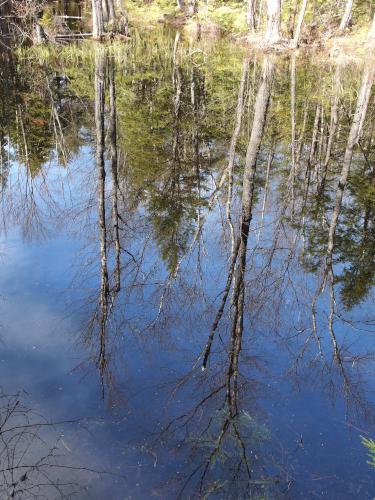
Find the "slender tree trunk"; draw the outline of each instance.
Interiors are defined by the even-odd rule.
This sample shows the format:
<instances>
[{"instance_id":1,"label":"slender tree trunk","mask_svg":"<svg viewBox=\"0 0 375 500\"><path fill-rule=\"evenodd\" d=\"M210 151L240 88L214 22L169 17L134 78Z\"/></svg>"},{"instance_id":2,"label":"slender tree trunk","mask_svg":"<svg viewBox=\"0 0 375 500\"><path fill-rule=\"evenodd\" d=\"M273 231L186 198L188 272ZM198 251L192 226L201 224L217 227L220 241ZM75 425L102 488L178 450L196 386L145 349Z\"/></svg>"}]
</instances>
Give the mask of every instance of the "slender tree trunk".
<instances>
[{"instance_id":1,"label":"slender tree trunk","mask_svg":"<svg viewBox=\"0 0 375 500\"><path fill-rule=\"evenodd\" d=\"M261 26L263 15L264 1L266 0L259 0L259 5L257 18L256 25L256 30L258 30L259 31Z\"/></svg>"},{"instance_id":2,"label":"slender tree trunk","mask_svg":"<svg viewBox=\"0 0 375 500\"><path fill-rule=\"evenodd\" d=\"M265 41L267 45L275 44L279 42L281 38L280 32L281 16L281 0L267 0L267 24L266 28Z\"/></svg>"},{"instance_id":3,"label":"slender tree trunk","mask_svg":"<svg viewBox=\"0 0 375 500\"><path fill-rule=\"evenodd\" d=\"M92 36L94 40L101 40L104 32L104 24L103 15L102 0L92 0Z\"/></svg>"},{"instance_id":4,"label":"slender tree trunk","mask_svg":"<svg viewBox=\"0 0 375 500\"><path fill-rule=\"evenodd\" d=\"M351 17L354 0L347 0L344 13L339 27L339 31L342 32L348 27Z\"/></svg>"},{"instance_id":5,"label":"slender tree trunk","mask_svg":"<svg viewBox=\"0 0 375 500\"><path fill-rule=\"evenodd\" d=\"M252 33L255 31L255 4L256 0L248 0L247 7L247 23L249 31Z\"/></svg>"},{"instance_id":6,"label":"slender tree trunk","mask_svg":"<svg viewBox=\"0 0 375 500\"><path fill-rule=\"evenodd\" d=\"M368 38L371 40L375 40L375 12L374 14L372 24L369 33Z\"/></svg>"},{"instance_id":7,"label":"slender tree trunk","mask_svg":"<svg viewBox=\"0 0 375 500\"><path fill-rule=\"evenodd\" d=\"M118 195L119 191L118 168L117 134L116 94L114 61L110 60L108 69L109 85L109 95L110 117L109 127L110 143L111 163L112 185L112 213L113 235L115 250L115 271L114 275L115 281L114 288L114 292L119 293L121 286L121 264L120 260L121 256L120 231L119 224Z\"/></svg>"},{"instance_id":8,"label":"slender tree trunk","mask_svg":"<svg viewBox=\"0 0 375 500\"><path fill-rule=\"evenodd\" d=\"M288 28L289 36L291 39L294 38L295 26L295 22L297 14L298 4L298 0L294 0L292 9L291 10L289 13L289 19Z\"/></svg>"},{"instance_id":9,"label":"slender tree trunk","mask_svg":"<svg viewBox=\"0 0 375 500\"><path fill-rule=\"evenodd\" d=\"M229 356L229 364L227 374L226 394L228 403L236 405L238 372L239 366L239 359L242 343L245 290L245 275L246 267L247 247L250 225L252 218L254 199L255 177L258 156L264 130L271 93L274 69L273 65L269 60L265 59L263 66L263 70L262 81L257 94L254 106L254 115L251 133L246 155L243 182L242 205L242 210L239 239L239 248L233 296L233 303L234 307L231 340L231 344ZM231 379L233 379L232 388L230 383Z\"/></svg>"},{"instance_id":10,"label":"slender tree trunk","mask_svg":"<svg viewBox=\"0 0 375 500\"><path fill-rule=\"evenodd\" d=\"M350 130L344 157L342 169L336 193L335 201L330 224L327 251L327 266L332 266L332 257L334 245L334 238L341 208L342 200L348 179L354 148L358 142L363 124L366 115L375 73L374 67L367 67L364 71L358 96L356 108Z\"/></svg>"},{"instance_id":11,"label":"slender tree trunk","mask_svg":"<svg viewBox=\"0 0 375 500\"><path fill-rule=\"evenodd\" d=\"M100 307L100 350L98 363L100 371L104 372L106 361L106 327L108 312L108 288L107 247L106 213L105 204L105 179L106 175L105 170L104 156L105 144L104 119L105 106L104 71L105 64L104 55L100 47L98 47L95 54L95 117L96 139L96 156L97 182L98 214L99 235L100 247L100 262L101 278L99 303Z\"/></svg>"},{"instance_id":12,"label":"slender tree trunk","mask_svg":"<svg viewBox=\"0 0 375 500\"><path fill-rule=\"evenodd\" d=\"M226 169L228 173L228 189L227 212L228 223L230 227L232 240L231 257L231 264L227 280L226 287L223 294L220 306L212 326L204 352L204 357L202 367L206 368L207 363L216 331L224 311L228 296L230 291L239 245L239 240L234 241L234 230L231 215L231 203L233 184L233 171L234 167L235 151L241 129L244 107L245 90L248 77L249 67L249 59L245 58L243 62L243 67L239 90L235 125L229 149L228 160L228 165Z\"/></svg>"},{"instance_id":13,"label":"slender tree trunk","mask_svg":"<svg viewBox=\"0 0 375 500\"><path fill-rule=\"evenodd\" d=\"M325 158L324 160L320 183L318 189L318 194L321 195L323 194L325 188L326 180L328 173L328 168L331 157L334 140L336 133L338 125L339 117L339 94L341 82L341 69L339 65L336 68L334 80L334 88L331 107L331 115L329 128L328 135L328 140Z\"/></svg>"},{"instance_id":14,"label":"slender tree trunk","mask_svg":"<svg viewBox=\"0 0 375 500\"><path fill-rule=\"evenodd\" d=\"M228 162L228 195L226 212L229 226L230 228L232 244L231 253L232 258L233 258L235 246L234 229L232 219L232 201L233 185L234 181L233 177L234 169L235 152L241 128L244 106L245 89L248 78L249 66L249 59L245 58L243 62L243 66L238 97L235 125L229 149Z\"/></svg>"},{"instance_id":15,"label":"slender tree trunk","mask_svg":"<svg viewBox=\"0 0 375 500\"><path fill-rule=\"evenodd\" d=\"M296 158L296 147L297 143L296 138L296 55L292 53L291 60L291 81L290 85L291 89L291 100L290 98L291 106L291 157L292 161L291 180L291 209L292 219L294 214L295 202L295 182L297 173Z\"/></svg>"},{"instance_id":16,"label":"slender tree trunk","mask_svg":"<svg viewBox=\"0 0 375 500\"><path fill-rule=\"evenodd\" d=\"M303 0L299 14L297 25L291 44L292 48L297 48L298 46L301 31L302 25L306 10L307 6L308 0Z\"/></svg>"}]
</instances>

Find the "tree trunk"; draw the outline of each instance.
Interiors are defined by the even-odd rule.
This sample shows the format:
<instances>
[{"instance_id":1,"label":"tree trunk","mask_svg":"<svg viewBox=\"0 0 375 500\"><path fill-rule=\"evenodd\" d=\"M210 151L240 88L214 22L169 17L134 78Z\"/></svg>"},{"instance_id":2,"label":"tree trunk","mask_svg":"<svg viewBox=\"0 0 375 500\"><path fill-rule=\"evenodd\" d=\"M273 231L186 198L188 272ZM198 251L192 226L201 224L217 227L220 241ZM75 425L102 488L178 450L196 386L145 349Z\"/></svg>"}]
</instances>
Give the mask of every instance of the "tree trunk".
<instances>
[{"instance_id":1,"label":"tree trunk","mask_svg":"<svg viewBox=\"0 0 375 500\"><path fill-rule=\"evenodd\" d=\"M371 40L375 40L375 12L374 15L371 28L370 29L368 37Z\"/></svg>"},{"instance_id":2,"label":"tree trunk","mask_svg":"<svg viewBox=\"0 0 375 500\"><path fill-rule=\"evenodd\" d=\"M115 9L114 0L107 0L108 12L108 17L109 23L111 24L111 28L114 32L115 31L116 23L116 14Z\"/></svg>"},{"instance_id":3,"label":"tree trunk","mask_svg":"<svg viewBox=\"0 0 375 500\"><path fill-rule=\"evenodd\" d=\"M327 266L331 266L334 246L334 238L338 220L341 209L342 200L348 179L354 149L359 140L364 120L365 119L374 78L374 68L365 68L363 75L361 85L358 96L356 108L350 130L344 157L342 170L338 184L332 216L329 231L329 235L327 253Z\"/></svg>"},{"instance_id":4,"label":"tree trunk","mask_svg":"<svg viewBox=\"0 0 375 500\"><path fill-rule=\"evenodd\" d=\"M267 0L267 24L266 28L265 41L267 45L271 45L279 42L281 37L280 35L281 13L281 0Z\"/></svg>"},{"instance_id":5,"label":"tree trunk","mask_svg":"<svg viewBox=\"0 0 375 500\"><path fill-rule=\"evenodd\" d=\"M92 36L94 40L101 40L104 30L104 24L103 15L102 0L92 0Z\"/></svg>"},{"instance_id":6,"label":"tree trunk","mask_svg":"<svg viewBox=\"0 0 375 500\"><path fill-rule=\"evenodd\" d=\"M289 38L294 38L295 28L295 23L297 14L298 4L298 0L294 0L293 5L289 13L289 17L288 28Z\"/></svg>"},{"instance_id":7,"label":"tree trunk","mask_svg":"<svg viewBox=\"0 0 375 500\"><path fill-rule=\"evenodd\" d=\"M249 70L249 59L245 58L243 62L243 67L238 98L235 125L229 149L228 165L226 170L228 174L228 189L227 212L228 223L230 223L232 240L231 257L231 267L229 271L225 290L223 294L220 306L213 323L207 343L205 347L202 367L205 369L207 364L215 334L220 321L223 314L232 283L233 274L238 252L239 242L233 242L234 235L233 224L231 216L231 201L233 186L233 173L236 147L240 133L244 109L244 103L245 93Z\"/></svg>"},{"instance_id":8,"label":"tree trunk","mask_svg":"<svg viewBox=\"0 0 375 500\"><path fill-rule=\"evenodd\" d=\"M342 32L348 27L351 17L354 0L347 0L344 13L339 27L339 31Z\"/></svg>"},{"instance_id":9,"label":"tree trunk","mask_svg":"<svg viewBox=\"0 0 375 500\"><path fill-rule=\"evenodd\" d=\"M249 31L252 33L255 31L255 0L248 0L247 9L247 23Z\"/></svg>"},{"instance_id":10,"label":"tree trunk","mask_svg":"<svg viewBox=\"0 0 375 500\"><path fill-rule=\"evenodd\" d=\"M38 23L36 23L34 29L34 44L37 45L43 44L47 42L47 36L42 26Z\"/></svg>"},{"instance_id":11,"label":"tree trunk","mask_svg":"<svg viewBox=\"0 0 375 500\"><path fill-rule=\"evenodd\" d=\"M254 105L254 115L251 133L246 155L243 183L241 219L239 233L239 247L233 294L233 313L231 339L227 377L226 391L228 404L236 406L238 373L239 373L239 358L242 345L245 287L245 280L247 249L248 236L253 213L255 180L256 167L261 143L263 137L273 80L274 68L271 61L264 59L262 81L258 91ZM233 378L232 388L230 382Z\"/></svg>"},{"instance_id":12,"label":"tree trunk","mask_svg":"<svg viewBox=\"0 0 375 500\"><path fill-rule=\"evenodd\" d=\"M121 286L121 255L120 232L119 222L120 220L118 205L119 186L118 169L117 127L116 93L115 74L115 62L110 58L108 66L109 94L109 103L110 109L109 124L110 148L112 182L112 212L113 236L115 251L115 272L114 274L115 282L113 291L117 294L120 290Z\"/></svg>"},{"instance_id":13,"label":"tree trunk","mask_svg":"<svg viewBox=\"0 0 375 500\"><path fill-rule=\"evenodd\" d=\"M293 48L297 48L298 46L301 29L307 6L308 0L303 0L302 3L299 15L296 29L291 43L291 47Z\"/></svg>"},{"instance_id":14,"label":"tree trunk","mask_svg":"<svg viewBox=\"0 0 375 500\"><path fill-rule=\"evenodd\" d=\"M95 115L96 149L97 188L98 210L99 239L100 243L100 270L101 278L99 302L100 312L99 320L100 330L100 350L98 362L99 368L102 374L105 370L106 360L106 327L108 312L108 300L109 286L107 262L107 241L106 218L105 195L105 163L104 159L105 143L104 117L105 107L105 58L100 46L95 53Z\"/></svg>"}]
</instances>

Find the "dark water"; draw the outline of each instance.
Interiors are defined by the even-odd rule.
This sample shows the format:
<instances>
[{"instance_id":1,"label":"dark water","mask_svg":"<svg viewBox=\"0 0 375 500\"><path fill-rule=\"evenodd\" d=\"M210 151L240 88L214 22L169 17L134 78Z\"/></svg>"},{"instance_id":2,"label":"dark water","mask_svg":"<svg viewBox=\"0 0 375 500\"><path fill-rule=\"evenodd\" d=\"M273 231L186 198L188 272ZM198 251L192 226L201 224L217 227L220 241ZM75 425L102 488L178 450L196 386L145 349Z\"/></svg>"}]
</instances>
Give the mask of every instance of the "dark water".
<instances>
[{"instance_id":1,"label":"dark water","mask_svg":"<svg viewBox=\"0 0 375 500\"><path fill-rule=\"evenodd\" d=\"M1 215L1 370L0 498L146 499L151 498L283 498L372 499L375 494L375 473L361 437L374 438L374 309L375 197L374 66L367 62L342 64L294 58L253 55L222 41L190 42L168 33L142 33L127 45L67 47L54 52L6 56L0 65Z\"/></svg>"}]
</instances>

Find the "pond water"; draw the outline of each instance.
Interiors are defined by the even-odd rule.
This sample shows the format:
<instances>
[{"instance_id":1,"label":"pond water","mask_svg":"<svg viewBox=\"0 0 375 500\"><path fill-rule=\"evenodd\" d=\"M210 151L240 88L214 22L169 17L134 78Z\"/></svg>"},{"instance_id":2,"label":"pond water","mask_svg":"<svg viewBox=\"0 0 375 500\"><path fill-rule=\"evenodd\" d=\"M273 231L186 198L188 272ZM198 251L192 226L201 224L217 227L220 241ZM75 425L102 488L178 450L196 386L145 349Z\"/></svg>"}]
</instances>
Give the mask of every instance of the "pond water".
<instances>
[{"instance_id":1,"label":"pond water","mask_svg":"<svg viewBox=\"0 0 375 500\"><path fill-rule=\"evenodd\" d=\"M367 61L343 64L305 58L253 54L222 40L188 41L178 34L164 30L135 35L127 45L69 47L4 55L0 68L1 289L0 497L9 498L145 499L150 498L283 498L372 499L375 494L375 471L362 438L374 439L374 379L375 129L374 65Z\"/></svg>"}]
</instances>

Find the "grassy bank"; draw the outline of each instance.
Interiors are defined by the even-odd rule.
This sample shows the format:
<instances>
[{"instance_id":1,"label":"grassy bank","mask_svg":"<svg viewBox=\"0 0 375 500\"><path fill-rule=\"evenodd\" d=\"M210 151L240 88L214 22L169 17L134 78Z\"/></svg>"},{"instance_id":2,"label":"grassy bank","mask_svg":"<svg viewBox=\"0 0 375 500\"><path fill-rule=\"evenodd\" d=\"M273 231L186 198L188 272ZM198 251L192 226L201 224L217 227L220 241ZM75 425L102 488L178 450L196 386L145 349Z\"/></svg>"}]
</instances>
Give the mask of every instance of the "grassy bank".
<instances>
[{"instance_id":1,"label":"grassy bank","mask_svg":"<svg viewBox=\"0 0 375 500\"><path fill-rule=\"evenodd\" d=\"M233 0L225 1L200 1L197 5L197 13L193 15L189 14L189 6L184 9L179 9L174 1L166 0L155 0L150 3L141 3L136 0L130 0L127 4L130 24L139 29L150 28L161 23L167 23L180 28L187 33L207 33L228 36L236 40L255 46L260 46L266 26L266 7L260 8L255 14L255 32L250 33L247 24L247 3ZM320 48L333 53L337 51L344 53L354 52L361 53L366 51L368 47L368 34L371 23L372 13L367 1L355 2L350 25L343 33L339 33L339 26L342 13L342 6L339 2L333 6L331 2L318 1L314 2L309 2L305 14L300 39L300 46ZM282 45L286 47L293 34L297 22L299 3L293 0L283 1L281 25Z\"/></svg>"}]
</instances>

